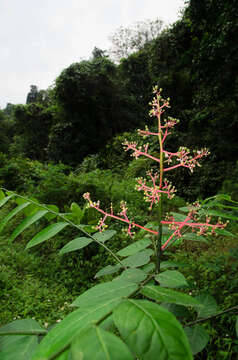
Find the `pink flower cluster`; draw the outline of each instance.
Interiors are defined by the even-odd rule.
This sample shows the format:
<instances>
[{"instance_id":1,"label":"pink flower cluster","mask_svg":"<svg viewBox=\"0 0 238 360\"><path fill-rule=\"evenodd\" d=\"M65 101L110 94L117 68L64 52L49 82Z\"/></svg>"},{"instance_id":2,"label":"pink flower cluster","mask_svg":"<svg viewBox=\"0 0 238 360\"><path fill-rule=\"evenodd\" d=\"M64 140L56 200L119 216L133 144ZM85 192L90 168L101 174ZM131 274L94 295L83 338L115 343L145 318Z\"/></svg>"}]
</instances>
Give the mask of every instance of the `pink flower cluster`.
<instances>
[{"instance_id":1,"label":"pink flower cluster","mask_svg":"<svg viewBox=\"0 0 238 360\"><path fill-rule=\"evenodd\" d=\"M163 178L164 173L179 167L183 167L188 168L192 173L196 165L200 166L199 160L203 157L209 155L209 151L205 148L191 152L187 147L180 147L177 152L171 152L164 150L163 146L166 139L170 132L179 121L176 119L169 117L162 122L161 117L165 110L165 108L169 108L169 99L164 100L161 96L161 91L156 86L154 89L155 96L150 104L152 108L150 112L150 116L156 116L158 123L158 132L151 132L146 126L145 130L138 130L139 134L144 137L151 136L157 136L160 144L160 158L155 157L148 152L149 148L149 143L139 147L136 142L129 142L126 140L123 144L125 151L132 151L131 155L137 159L140 156L144 156L153 160L160 164L160 173L147 172L149 181L143 178L137 178L136 190L144 192L144 200L150 203L150 209L152 209L153 205L160 202L161 198L161 194L166 194L169 199L174 197L176 190L168 180ZM216 224L211 224L211 218L207 217L204 223L198 222L198 218L199 204L197 203L190 208L186 217L183 221L177 221L172 217L160 221L162 225L168 225L172 233L162 246L163 251L168 245L168 244L181 237L184 229L190 228L192 232L196 232L199 236L209 233L214 233L217 228L223 229L226 224L222 224L219 220ZM127 231L129 235L133 235L132 228L139 228L158 236L158 232L140 225L128 218L126 202L121 202L121 209L119 213L115 215L111 204L111 209L107 212L100 208L100 203L92 201L88 192L83 196L88 202L89 206L94 208L103 215L98 224L97 229L100 231L104 230L107 226L105 222L107 218L112 218L124 222L128 227Z\"/></svg>"}]
</instances>

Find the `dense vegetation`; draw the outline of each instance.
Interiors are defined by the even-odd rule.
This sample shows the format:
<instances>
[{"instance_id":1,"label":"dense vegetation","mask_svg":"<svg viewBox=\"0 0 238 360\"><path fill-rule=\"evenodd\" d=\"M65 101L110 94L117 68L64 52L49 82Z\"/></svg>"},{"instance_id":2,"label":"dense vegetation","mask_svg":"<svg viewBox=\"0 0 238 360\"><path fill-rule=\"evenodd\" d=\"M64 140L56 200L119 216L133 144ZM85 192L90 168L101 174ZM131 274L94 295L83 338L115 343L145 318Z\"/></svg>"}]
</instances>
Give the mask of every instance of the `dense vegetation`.
<instances>
[{"instance_id":1,"label":"dense vegetation","mask_svg":"<svg viewBox=\"0 0 238 360\"><path fill-rule=\"evenodd\" d=\"M180 145L196 148L208 147L211 153L201 168L197 169L192 176L182 168L167 177L176 185L178 197L164 204L166 210L176 211L188 201L205 198L220 193L230 194L233 200L237 200L238 148L237 142L238 122L237 100L238 96L238 80L235 76L238 57L236 38L238 23L238 8L235 0L189 0L180 20L154 38L147 41L135 52L115 63L111 60L105 51L94 49L91 59L72 64L58 76L53 86L43 91L32 85L25 104L18 105L8 104L6 108L0 111L0 186L27 196L37 202L57 206L60 212L73 212L76 220L78 206L85 211L79 222L96 225L100 216L92 209L83 209L85 202L82 195L88 191L106 207L111 201L118 210L121 199L125 200L136 222L151 222L151 215L141 193L134 193L135 178L142 176L155 165L144 158L133 159L121 149L123 140L142 142L141 138L133 131L138 128L143 129L148 122L152 123L148 115L148 104L151 98L151 89L156 84L164 89L165 96L170 96L172 106L169 115L178 118L180 122L168 141L171 151L176 151ZM1 237L0 274L1 305L0 326L17 318L35 318L42 324L51 324L67 315L71 310L68 306L76 296L93 285L95 273L104 265L111 264L108 255L94 244L66 257L59 257L57 251L76 233L67 229L50 242L41 245L27 252L23 250L35 231L46 224L37 224L34 230L29 229L17 243L9 245L6 240L21 219L21 214L7 226L5 235ZM237 305L237 252L236 237L228 238L220 237L205 243L185 243L169 252L166 259L183 264L181 270L189 282L188 290L194 295L208 293L215 298L221 311ZM235 338L234 316L225 313L219 317L209 320L204 326L211 337L205 349L196 355L195 359L236 359L238 352L238 342ZM112 250L116 251L131 242L123 232L120 236L123 225L108 223L118 233L112 243ZM147 139L154 156L159 154L157 139ZM177 305L169 309L181 320L183 310ZM184 319L189 322L196 320L195 313L190 314ZM12 205L1 210L1 218L5 217ZM233 233L237 234L237 227L234 221L230 226Z\"/></svg>"}]
</instances>

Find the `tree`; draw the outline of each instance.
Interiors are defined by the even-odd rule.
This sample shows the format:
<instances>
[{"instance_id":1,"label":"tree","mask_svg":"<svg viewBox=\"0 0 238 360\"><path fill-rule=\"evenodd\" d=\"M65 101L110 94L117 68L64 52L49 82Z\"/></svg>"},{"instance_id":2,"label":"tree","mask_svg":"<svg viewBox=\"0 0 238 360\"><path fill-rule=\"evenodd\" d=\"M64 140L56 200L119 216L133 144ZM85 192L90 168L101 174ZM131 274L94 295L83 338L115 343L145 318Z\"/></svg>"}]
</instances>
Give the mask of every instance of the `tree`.
<instances>
[{"instance_id":1,"label":"tree","mask_svg":"<svg viewBox=\"0 0 238 360\"><path fill-rule=\"evenodd\" d=\"M110 38L112 43L112 47L110 50L110 56L117 61L121 60L120 59L128 57L132 53L138 51L144 48L144 46L159 36L162 28L162 21L158 19L151 20L141 21L136 23L130 27L120 27Z\"/></svg>"},{"instance_id":2,"label":"tree","mask_svg":"<svg viewBox=\"0 0 238 360\"><path fill-rule=\"evenodd\" d=\"M85 156L99 151L112 136L128 129L133 128L137 120L133 112L133 97L128 96L123 86L118 77L116 65L105 57L97 57L92 60L73 64L63 71L56 80L55 94L60 111L54 126L51 131L48 152L51 159L55 161L62 161L68 164L76 165L82 161Z\"/></svg>"}]
</instances>

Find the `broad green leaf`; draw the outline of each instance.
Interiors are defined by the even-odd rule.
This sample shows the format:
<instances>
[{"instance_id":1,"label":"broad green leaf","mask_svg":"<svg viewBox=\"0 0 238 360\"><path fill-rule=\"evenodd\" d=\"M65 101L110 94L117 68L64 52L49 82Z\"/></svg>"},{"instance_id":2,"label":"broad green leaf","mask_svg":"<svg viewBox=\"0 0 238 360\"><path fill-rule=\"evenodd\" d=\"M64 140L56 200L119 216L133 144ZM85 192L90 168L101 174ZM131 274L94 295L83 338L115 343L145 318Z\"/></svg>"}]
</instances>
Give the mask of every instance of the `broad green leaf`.
<instances>
[{"instance_id":1,"label":"broad green leaf","mask_svg":"<svg viewBox=\"0 0 238 360\"><path fill-rule=\"evenodd\" d=\"M47 331L42 328L35 320L29 319L22 320L17 320L5 325L0 328L0 360L30 360L33 353L38 343L36 335L41 334L47 334ZM22 335L13 335L15 334L24 334ZM31 335L25 335L27 334L33 334ZM10 335L3 335L8 334Z\"/></svg>"},{"instance_id":2,"label":"broad green leaf","mask_svg":"<svg viewBox=\"0 0 238 360\"><path fill-rule=\"evenodd\" d=\"M37 360L48 359L49 357L56 356L64 350L66 351L74 337L80 334L80 332L85 330L98 321L103 318L113 310L113 308L119 304L121 300L119 299L111 299L105 303L101 303L91 307L80 309L74 311L68 315L59 323L45 336L36 349L31 360Z\"/></svg>"},{"instance_id":3,"label":"broad green leaf","mask_svg":"<svg viewBox=\"0 0 238 360\"><path fill-rule=\"evenodd\" d=\"M0 335L3 335L17 332L18 334L22 333L24 334L27 332L32 332L38 334L39 332L42 333L47 333L47 331L42 328L35 320L31 319L23 319L21 320L16 320L12 322L1 327L0 328ZM1 340L1 336L0 338Z\"/></svg>"},{"instance_id":4,"label":"broad green leaf","mask_svg":"<svg viewBox=\"0 0 238 360\"><path fill-rule=\"evenodd\" d=\"M203 236L200 236L195 233L185 233L187 234L183 234L182 237L183 239L188 240L200 242L209 243L207 239Z\"/></svg>"},{"instance_id":5,"label":"broad green leaf","mask_svg":"<svg viewBox=\"0 0 238 360\"><path fill-rule=\"evenodd\" d=\"M99 277L112 274L117 272L121 269L121 265L119 264L117 264L113 266L111 265L107 265L107 266L103 268L95 274L95 278L99 278Z\"/></svg>"},{"instance_id":6,"label":"broad green leaf","mask_svg":"<svg viewBox=\"0 0 238 360\"><path fill-rule=\"evenodd\" d=\"M147 285L142 288L141 293L149 298L160 302L173 303L185 306L193 306L198 307L200 303L196 299L189 295L170 289L164 288L160 286L152 285Z\"/></svg>"},{"instance_id":7,"label":"broad green leaf","mask_svg":"<svg viewBox=\"0 0 238 360\"><path fill-rule=\"evenodd\" d=\"M187 213L191 210L186 206L184 207L180 207L179 210L183 212Z\"/></svg>"},{"instance_id":8,"label":"broad green leaf","mask_svg":"<svg viewBox=\"0 0 238 360\"><path fill-rule=\"evenodd\" d=\"M107 302L107 301L115 299L120 299L124 297L130 296L138 288L136 284L130 283L124 280L119 280L117 281L112 281L99 284L91 288L75 299L71 306L76 306L81 308L85 308Z\"/></svg>"},{"instance_id":9,"label":"broad green leaf","mask_svg":"<svg viewBox=\"0 0 238 360\"><path fill-rule=\"evenodd\" d=\"M28 249L41 243L53 237L67 226L68 226L68 223L66 222L61 222L53 224L45 228L33 237L33 239L27 244L26 249Z\"/></svg>"},{"instance_id":10,"label":"broad green leaf","mask_svg":"<svg viewBox=\"0 0 238 360\"><path fill-rule=\"evenodd\" d=\"M60 255L74 251L78 250L86 246L92 242L93 241L91 238L87 237L80 237L73 240L68 243L61 249L59 253Z\"/></svg>"},{"instance_id":11,"label":"broad green leaf","mask_svg":"<svg viewBox=\"0 0 238 360\"><path fill-rule=\"evenodd\" d=\"M236 334L238 338L238 316L236 316Z\"/></svg>"},{"instance_id":12,"label":"broad green leaf","mask_svg":"<svg viewBox=\"0 0 238 360\"><path fill-rule=\"evenodd\" d=\"M151 262L147 264L142 267L141 268L142 271L148 274L152 271L155 270L155 264Z\"/></svg>"},{"instance_id":13,"label":"broad green leaf","mask_svg":"<svg viewBox=\"0 0 238 360\"><path fill-rule=\"evenodd\" d=\"M38 344L37 336L17 336L9 335L11 336L6 336L6 338L11 338L11 343L6 347L7 346L2 347L1 344L1 337L0 340L0 359L3 360L31 360L33 354Z\"/></svg>"},{"instance_id":14,"label":"broad green leaf","mask_svg":"<svg viewBox=\"0 0 238 360\"><path fill-rule=\"evenodd\" d=\"M6 197L4 197L4 198L0 200L0 207L1 207L6 203L12 198L14 197L14 195L10 195Z\"/></svg>"},{"instance_id":15,"label":"broad green leaf","mask_svg":"<svg viewBox=\"0 0 238 360\"><path fill-rule=\"evenodd\" d=\"M219 228L215 229L215 232L219 235L232 237L236 237L235 235L228 231L224 229L220 229Z\"/></svg>"},{"instance_id":16,"label":"broad green leaf","mask_svg":"<svg viewBox=\"0 0 238 360\"><path fill-rule=\"evenodd\" d=\"M113 312L114 321L122 337L134 355L136 357L143 360L153 360L157 359L164 360L192 360L192 356L188 341L182 327L173 314L157 304L144 300L140 300L128 299L119 305Z\"/></svg>"},{"instance_id":17,"label":"broad green leaf","mask_svg":"<svg viewBox=\"0 0 238 360\"><path fill-rule=\"evenodd\" d=\"M163 286L171 288L181 287L188 286L188 284L183 274L176 270L166 270L155 276L155 280L157 281Z\"/></svg>"},{"instance_id":18,"label":"broad green leaf","mask_svg":"<svg viewBox=\"0 0 238 360\"><path fill-rule=\"evenodd\" d=\"M32 215L29 216L23 220L21 224L17 226L17 227L12 234L9 239L9 243L10 242L14 241L17 236L19 235L26 229L41 218L49 211L46 210L41 210L36 213Z\"/></svg>"},{"instance_id":19,"label":"broad green leaf","mask_svg":"<svg viewBox=\"0 0 238 360\"><path fill-rule=\"evenodd\" d=\"M150 257L153 253L154 252L150 249L146 249L124 259L122 262L124 266L134 268L147 264L150 260Z\"/></svg>"},{"instance_id":20,"label":"broad green leaf","mask_svg":"<svg viewBox=\"0 0 238 360\"><path fill-rule=\"evenodd\" d=\"M7 223L9 221L22 210L30 204L29 202L25 202L20 205L16 207L4 218L3 219L0 223L0 232L1 232Z\"/></svg>"},{"instance_id":21,"label":"broad green leaf","mask_svg":"<svg viewBox=\"0 0 238 360\"><path fill-rule=\"evenodd\" d=\"M198 308L198 310L197 314L199 318L204 318L208 317L217 313L217 304L215 298L208 294L202 294L197 296L196 297L196 298L200 304L204 305L203 306L202 308Z\"/></svg>"},{"instance_id":22,"label":"broad green leaf","mask_svg":"<svg viewBox=\"0 0 238 360\"><path fill-rule=\"evenodd\" d=\"M133 360L132 354L130 352L128 348L122 341L122 340L113 334L106 331L97 326L93 326L87 330L76 337L72 344L71 348L71 352L72 360L80 360L78 359L89 360L95 359L98 360Z\"/></svg>"},{"instance_id":23,"label":"broad green leaf","mask_svg":"<svg viewBox=\"0 0 238 360\"><path fill-rule=\"evenodd\" d=\"M146 279L147 275L147 274L140 269L134 268L130 268L132 269L128 269L122 272L120 276L116 279L114 280L122 279L128 281L128 282L139 283Z\"/></svg>"},{"instance_id":24,"label":"broad green leaf","mask_svg":"<svg viewBox=\"0 0 238 360\"><path fill-rule=\"evenodd\" d=\"M111 238L116 234L116 231L114 230L106 230L102 232L98 232L93 235L93 239L94 238L98 241L103 243L110 239Z\"/></svg>"},{"instance_id":25,"label":"broad green leaf","mask_svg":"<svg viewBox=\"0 0 238 360\"><path fill-rule=\"evenodd\" d=\"M188 338L193 355L194 355L200 352L204 349L207 344L209 340L209 336L202 326L196 325L198 326L192 327L185 327L184 330Z\"/></svg>"},{"instance_id":26,"label":"broad green leaf","mask_svg":"<svg viewBox=\"0 0 238 360\"><path fill-rule=\"evenodd\" d=\"M156 281L157 281L163 286L171 288L181 287L188 286L188 284L183 274L178 271L174 270L169 270L162 272L154 277Z\"/></svg>"},{"instance_id":27,"label":"broad green leaf","mask_svg":"<svg viewBox=\"0 0 238 360\"><path fill-rule=\"evenodd\" d=\"M117 252L117 255L124 257L125 256L130 256L135 254L151 245L151 240L147 239L143 239L141 240L134 242L136 243L131 244L128 246Z\"/></svg>"}]
</instances>

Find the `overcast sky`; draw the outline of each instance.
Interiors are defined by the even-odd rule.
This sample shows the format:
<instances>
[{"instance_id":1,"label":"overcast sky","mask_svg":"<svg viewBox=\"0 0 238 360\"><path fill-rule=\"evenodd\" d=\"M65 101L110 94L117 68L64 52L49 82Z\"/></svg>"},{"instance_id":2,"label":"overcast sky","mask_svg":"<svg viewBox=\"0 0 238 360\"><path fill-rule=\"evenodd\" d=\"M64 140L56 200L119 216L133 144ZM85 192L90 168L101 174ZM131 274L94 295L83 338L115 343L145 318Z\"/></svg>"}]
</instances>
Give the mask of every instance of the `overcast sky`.
<instances>
[{"instance_id":1,"label":"overcast sky","mask_svg":"<svg viewBox=\"0 0 238 360\"><path fill-rule=\"evenodd\" d=\"M111 47L109 37L121 26L126 27L138 21L160 18L167 25L172 23L178 19L180 10L184 8L184 0L49 0L0 0L0 42L1 46L0 61L0 108L4 108L8 102L16 104L25 102L31 84L36 85L41 89L46 89L52 84L61 71L72 63L89 58L95 46L106 51Z\"/></svg>"}]
</instances>

